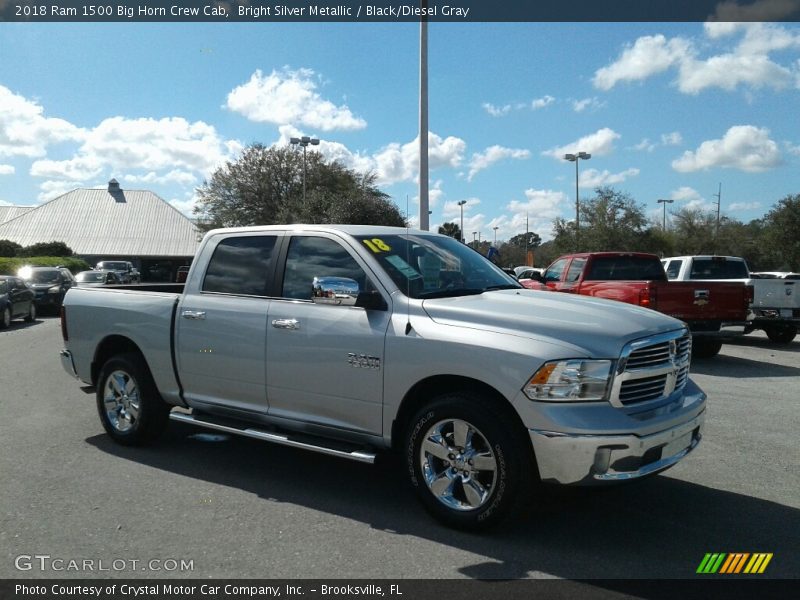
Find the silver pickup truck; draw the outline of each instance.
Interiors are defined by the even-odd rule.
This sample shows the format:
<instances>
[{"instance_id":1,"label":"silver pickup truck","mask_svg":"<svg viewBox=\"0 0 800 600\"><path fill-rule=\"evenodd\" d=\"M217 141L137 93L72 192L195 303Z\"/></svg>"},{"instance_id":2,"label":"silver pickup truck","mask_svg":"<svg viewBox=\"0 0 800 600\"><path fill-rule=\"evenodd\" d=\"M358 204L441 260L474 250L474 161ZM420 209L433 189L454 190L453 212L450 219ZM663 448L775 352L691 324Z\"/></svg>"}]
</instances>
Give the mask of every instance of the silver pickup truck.
<instances>
[{"instance_id":1,"label":"silver pickup truck","mask_svg":"<svg viewBox=\"0 0 800 600\"><path fill-rule=\"evenodd\" d=\"M612 301L527 290L475 251L452 238L421 231L382 227L292 225L214 230L206 234L184 285L73 289L67 294L62 312L63 366L69 374L95 387L98 412L106 432L120 444L139 444L155 439L170 419L369 463L380 453L393 450L403 456L403 471L427 510L450 526L479 529L524 509L546 483L582 485L635 479L671 467L696 447L703 433L706 396L689 378L691 338L683 323L652 310Z\"/></svg>"}]
</instances>

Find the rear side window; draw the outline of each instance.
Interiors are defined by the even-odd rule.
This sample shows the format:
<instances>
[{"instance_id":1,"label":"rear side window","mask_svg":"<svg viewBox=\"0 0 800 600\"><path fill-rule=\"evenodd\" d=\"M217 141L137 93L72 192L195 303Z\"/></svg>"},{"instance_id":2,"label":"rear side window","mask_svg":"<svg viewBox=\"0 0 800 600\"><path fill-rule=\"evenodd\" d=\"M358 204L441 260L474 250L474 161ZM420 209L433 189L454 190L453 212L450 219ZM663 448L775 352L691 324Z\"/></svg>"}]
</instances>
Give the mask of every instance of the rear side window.
<instances>
[{"instance_id":1,"label":"rear side window","mask_svg":"<svg viewBox=\"0 0 800 600\"><path fill-rule=\"evenodd\" d=\"M671 280L678 277L683 261L681 260L673 260L668 263L666 270L667 277Z\"/></svg>"},{"instance_id":2,"label":"rear side window","mask_svg":"<svg viewBox=\"0 0 800 600\"><path fill-rule=\"evenodd\" d=\"M706 259L694 259L692 263L690 279L746 279L750 276L745 262L740 260L728 260L723 257L714 257Z\"/></svg>"},{"instance_id":3,"label":"rear side window","mask_svg":"<svg viewBox=\"0 0 800 600\"><path fill-rule=\"evenodd\" d=\"M211 259L203 282L202 291L220 293L254 296L266 296L268 283L271 272L276 236L247 236L227 238L218 244Z\"/></svg>"},{"instance_id":4,"label":"rear side window","mask_svg":"<svg viewBox=\"0 0 800 600\"><path fill-rule=\"evenodd\" d=\"M587 260L586 258L575 258L571 263L568 270L566 280L568 282L576 282L579 278L582 272Z\"/></svg>"}]
</instances>

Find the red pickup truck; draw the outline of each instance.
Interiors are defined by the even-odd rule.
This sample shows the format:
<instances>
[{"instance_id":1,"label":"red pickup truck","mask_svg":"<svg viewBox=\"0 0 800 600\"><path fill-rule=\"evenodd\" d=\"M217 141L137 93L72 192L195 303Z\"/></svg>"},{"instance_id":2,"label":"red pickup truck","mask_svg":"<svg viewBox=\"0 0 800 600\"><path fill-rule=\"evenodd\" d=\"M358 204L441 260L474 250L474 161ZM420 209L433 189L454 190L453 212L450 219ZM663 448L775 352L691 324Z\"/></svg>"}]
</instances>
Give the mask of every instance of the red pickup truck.
<instances>
[{"instance_id":1,"label":"red pickup truck","mask_svg":"<svg viewBox=\"0 0 800 600\"><path fill-rule=\"evenodd\" d=\"M740 283L718 282L681 282L669 281L658 256L645 253L611 252L566 254L553 262L542 275L542 283L552 290L616 300L653 309L686 322L693 334L693 356L710 358L719 352L724 338L743 334L747 323L748 310L753 298L753 288Z\"/></svg>"}]
</instances>

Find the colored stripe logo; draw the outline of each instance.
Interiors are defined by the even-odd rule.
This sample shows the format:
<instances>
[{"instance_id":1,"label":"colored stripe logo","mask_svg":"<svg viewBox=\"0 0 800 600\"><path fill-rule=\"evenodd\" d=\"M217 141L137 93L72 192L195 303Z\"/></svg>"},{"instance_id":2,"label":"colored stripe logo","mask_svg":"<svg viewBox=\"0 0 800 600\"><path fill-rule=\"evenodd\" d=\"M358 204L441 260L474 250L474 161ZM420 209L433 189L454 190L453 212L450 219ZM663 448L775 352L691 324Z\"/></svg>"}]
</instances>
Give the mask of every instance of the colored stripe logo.
<instances>
[{"instance_id":1,"label":"colored stripe logo","mask_svg":"<svg viewBox=\"0 0 800 600\"><path fill-rule=\"evenodd\" d=\"M704 557L697 569L696 573L701 574L760 574L764 573L773 556L773 553L707 553Z\"/></svg>"}]
</instances>

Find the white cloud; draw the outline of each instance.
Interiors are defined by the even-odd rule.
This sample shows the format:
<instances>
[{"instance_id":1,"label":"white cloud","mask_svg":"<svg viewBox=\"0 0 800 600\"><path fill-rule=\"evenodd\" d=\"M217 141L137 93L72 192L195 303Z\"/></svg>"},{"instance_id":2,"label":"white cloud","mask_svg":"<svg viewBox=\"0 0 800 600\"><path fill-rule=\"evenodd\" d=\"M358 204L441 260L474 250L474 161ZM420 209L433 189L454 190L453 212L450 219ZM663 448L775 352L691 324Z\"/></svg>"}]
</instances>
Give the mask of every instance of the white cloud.
<instances>
[{"instance_id":1,"label":"white cloud","mask_svg":"<svg viewBox=\"0 0 800 600\"><path fill-rule=\"evenodd\" d=\"M513 107L509 104L499 107L498 107L490 103L483 103L482 107L485 109L488 114L494 117L499 117L507 115Z\"/></svg>"},{"instance_id":2,"label":"white cloud","mask_svg":"<svg viewBox=\"0 0 800 600\"><path fill-rule=\"evenodd\" d=\"M613 174L607 170L599 171L595 169L586 169L580 173L579 180L579 186L586 188L593 188L617 184L626 181L628 178L637 176L641 170L635 168L631 168L619 173Z\"/></svg>"},{"instance_id":3,"label":"white cloud","mask_svg":"<svg viewBox=\"0 0 800 600\"><path fill-rule=\"evenodd\" d=\"M683 186L673 191L672 191L669 197L677 202L683 203L682 208L693 210L701 210L705 211L710 209L712 205L696 190L688 186Z\"/></svg>"},{"instance_id":4,"label":"white cloud","mask_svg":"<svg viewBox=\"0 0 800 600\"><path fill-rule=\"evenodd\" d=\"M561 215L561 206L569 206L570 200L564 192L551 190L541 190L530 188L525 191L526 201L522 202L513 199L507 206L507 210L516 213L527 214L532 215L539 219L551 220Z\"/></svg>"},{"instance_id":5,"label":"white cloud","mask_svg":"<svg viewBox=\"0 0 800 600\"><path fill-rule=\"evenodd\" d=\"M226 105L228 109L241 114L252 121L272 123L278 125L292 124L319 129L323 131L363 129L367 124L365 120L354 115L346 105L337 106L332 102L321 97L317 90L316 75L312 69L291 70L286 66L282 71L273 70L267 77L259 69L254 73L248 82L237 87L228 94Z\"/></svg>"},{"instance_id":6,"label":"white cloud","mask_svg":"<svg viewBox=\"0 0 800 600\"><path fill-rule=\"evenodd\" d=\"M150 171L167 171L167 175L155 175L166 178L170 172L193 172L203 176L208 175L230 157L230 149L240 145L222 139L213 126L200 121L192 123L178 117L158 119L146 118L133 119L114 117L102 121L99 125L85 134L85 140L74 157L66 160L40 160L33 163L30 173L34 176L82 181L98 177L101 173L128 172L138 169Z\"/></svg>"},{"instance_id":7,"label":"white cloud","mask_svg":"<svg viewBox=\"0 0 800 600\"><path fill-rule=\"evenodd\" d=\"M534 110L538 110L547 107L555 101L555 98L549 95L546 95L540 98L534 99L531 103L531 108Z\"/></svg>"},{"instance_id":8,"label":"white cloud","mask_svg":"<svg viewBox=\"0 0 800 600\"><path fill-rule=\"evenodd\" d=\"M727 207L729 211L737 212L742 211L753 211L758 210L762 208L762 203L757 201L751 202L744 202L732 203Z\"/></svg>"},{"instance_id":9,"label":"white cloud","mask_svg":"<svg viewBox=\"0 0 800 600\"><path fill-rule=\"evenodd\" d=\"M11 165L0 164L0 175L11 175L15 173L15 167Z\"/></svg>"},{"instance_id":10,"label":"white cloud","mask_svg":"<svg viewBox=\"0 0 800 600\"><path fill-rule=\"evenodd\" d=\"M605 91L612 89L617 83L624 82L640 81L657 74L664 72L684 59L692 51L691 43L681 38L674 38L668 41L665 36L660 35L639 37L633 45L625 48L618 59L613 63L596 71L593 81L595 87Z\"/></svg>"},{"instance_id":11,"label":"white cloud","mask_svg":"<svg viewBox=\"0 0 800 600\"><path fill-rule=\"evenodd\" d=\"M454 219L460 219L461 212L461 208L458 203L460 201L446 201L442 209L442 216L446 219L451 221ZM470 198L466 198L466 203L463 210L465 218L465 229L470 210L476 207L482 202L477 198L472 197Z\"/></svg>"},{"instance_id":12,"label":"white cloud","mask_svg":"<svg viewBox=\"0 0 800 600\"><path fill-rule=\"evenodd\" d=\"M597 88L607 91L622 82L642 81L654 75L677 68L676 86L682 93L695 95L709 88L718 88L729 91L744 87L749 90L765 88L780 90L797 84L800 72L796 66L784 66L769 58L771 52L800 48L800 33L775 24L757 23L707 23L704 29L707 39L698 41L677 37L669 40L662 35L640 37L632 46L627 46L616 61L596 71L593 82ZM700 50L709 48L734 35L742 36L732 51L726 50L705 58L699 58Z\"/></svg>"},{"instance_id":13,"label":"white cloud","mask_svg":"<svg viewBox=\"0 0 800 600\"><path fill-rule=\"evenodd\" d=\"M75 189L79 187L83 187L80 182L59 180L54 180L52 181L45 181L40 186L40 192L37 197L38 201L43 202L51 200Z\"/></svg>"},{"instance_id":14,"label":"white cloud","mask_svg":"<svg viewBox=\"0 0 800 600\"><path fill-rule=\"evenodd\" d=\"M48 145L69 141L79 141L84 137L85 131L62 119L43 116L44 110L40 105L23 97L0 85L0 157L9 156L23 156L31 158L45 156Z\"/></svg>"},{"instance_id":15,"label":"white cloud","mask_svg":"<svg viewBox=\"0 0 800 600\"><path fill-rule=\"evenodd\" d=\"M648 138L645 138L640 142L631 148L635 149L633 150L651 152L657 147L656 144L652 143Z\"/></svg>"},{"instance_id":16,"label":"white cloud","mask_svg":"<svg viewBox=\"0 0 800 600\"><path fill-rule=\"evenodd\" d=\"M507 148L497 145L493 145L485 150L483 153L474 153L469 164L470 169L467 178L470 182L477 173L489 167L493 164L504 159L510 158L517 159L526 159L530 157L530 151L523 149L517 149Z\"/></svg>"},{"instance_id":17,"label":"white cloud","mask_svg":"<svg viewBox=\"0 0 800 600\"><path fill-rule=\"evenodd\" d=\"M605 156L609 154L614 150L613 145L615 140L622 136L609 128L602 128L596 132L564 146L551 149L541 154L562 160L565 153L586 152L598 156Z\"/></svg>"},{"instance_id":18,"label":"white cloud","mask_svg":"<svg viewBox=\"0 0 800 600\"><path fill-rule=\"evenodd\" d=\"M380 150L370 158L370 163L377 175L380 183L389 184L401 181L414 181L418 179L419 163L419 137L405 144L392 143ZM432 170L445 167L455 168L461 164L466 146L465 142L459 138L451 136L443 138L429 131L429 168Z\"/></svg>"},{"instance_id":19,"label":"white cloud","mask_svg":"<svg viewBox=\"0 0 800 600\"><path fill-rule=\"evenodd\" d=\"M714 167L733 168L748 172L762 172L778 166L782 160L777 144L769 138L769 130L762 128L761 129L748 125L731 127L721 139L705 141L693 152L687 151L679 158L672 162L673 169L680 172L691 172L708 169Z\"/></svg>"},{"instance_id":20,"label":"white cloud","mask_svg":"<svg viewBox=\"0 0 800 600\"><path fill-rule=\"evenodd\" d=\"M682 144L683 140L682 135L677 131L666 134L662 134L661 139L661 143L666 146L676 146Z\"/></svg>"},{"instance_id":21,"label":"white cloud","mask_svg":"<svg viewBox=\"0 0 800 600\"><path fill-rule=\"evenodd\" d=\"M588 108L595 110L605 105L597 97L592 97L579 100L573 100L572 105L574 112L582 112Z\"/></svg>"},{"instance_id":22,"label":"white cloud","mask_svg":"<svg viewBox=\"0 0 800 600\"><path fill-rule=\"evenodd\" d=\"M178 170L173 170L165 174L160 175L153 171L151 171L144 175L131 175L127 174L122 176L122 180L128 183L135 184L175 184L182 186L195 186L198 182L198 178L196 174L190 172Z\"/></svg>"}]
</instances>

